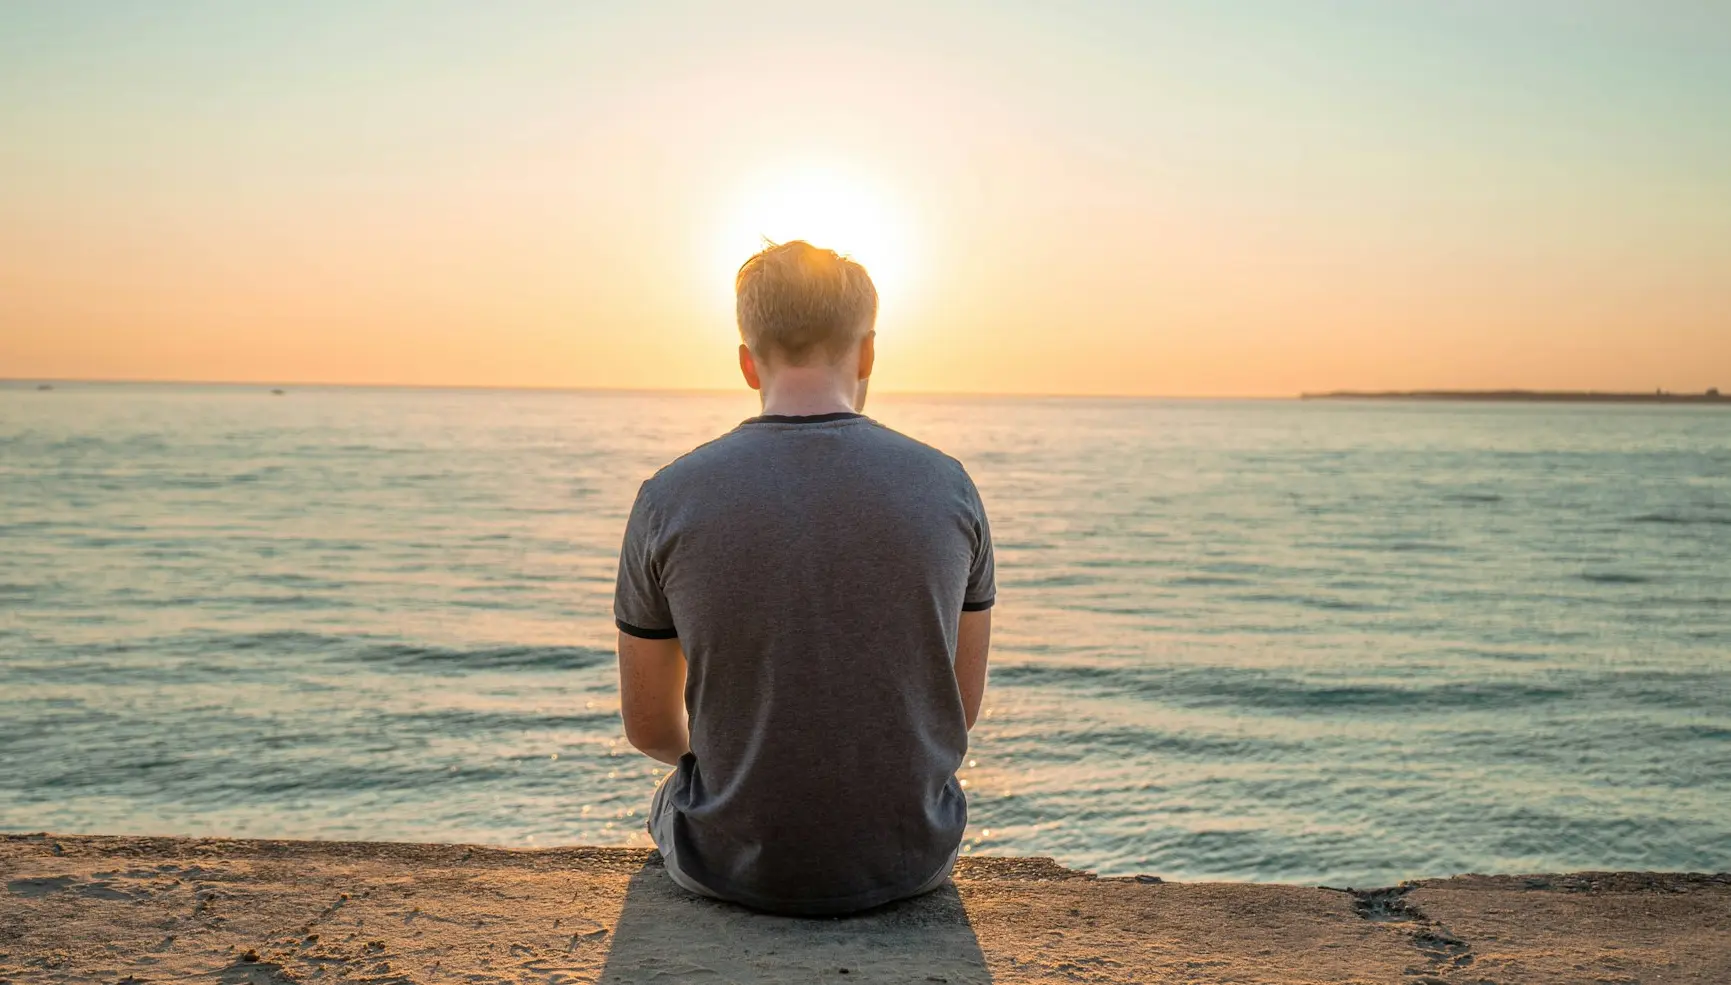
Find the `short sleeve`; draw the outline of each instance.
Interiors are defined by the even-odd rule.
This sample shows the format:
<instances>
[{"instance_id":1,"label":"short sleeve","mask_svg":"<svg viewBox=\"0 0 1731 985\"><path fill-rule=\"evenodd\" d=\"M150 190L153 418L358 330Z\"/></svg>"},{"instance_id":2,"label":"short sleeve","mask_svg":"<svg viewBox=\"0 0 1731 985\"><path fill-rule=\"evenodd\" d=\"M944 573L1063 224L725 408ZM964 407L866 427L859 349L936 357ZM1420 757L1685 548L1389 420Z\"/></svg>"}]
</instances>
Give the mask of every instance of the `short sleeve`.
<instances>
[{"instance_id":1,"label":"short sleeve","mask_svg":"<svg viewBox=\"0 0 1731 985\"><path fill-rule=\"evenodd\" d=\"M979 611L991 608L995 601L995 564L993 543L990 528L985 509L977 490L973 488L970 480L975 517L976 540L962 610L967 611Z\"/></svg>"},{"instance_id":2,"label":"short sleeve","mask_svg":"<svg viewBox=\"0 0 1731 985\"><path fill-rule=\"evenodd\" d=\"M639 491L628 521L620 554L614 606L616 627L622 632L645 639L669 639L677 637L669 606L661 584L656 562L657 532L646 492L647 483Z\"/></svg>"}]
</instances>

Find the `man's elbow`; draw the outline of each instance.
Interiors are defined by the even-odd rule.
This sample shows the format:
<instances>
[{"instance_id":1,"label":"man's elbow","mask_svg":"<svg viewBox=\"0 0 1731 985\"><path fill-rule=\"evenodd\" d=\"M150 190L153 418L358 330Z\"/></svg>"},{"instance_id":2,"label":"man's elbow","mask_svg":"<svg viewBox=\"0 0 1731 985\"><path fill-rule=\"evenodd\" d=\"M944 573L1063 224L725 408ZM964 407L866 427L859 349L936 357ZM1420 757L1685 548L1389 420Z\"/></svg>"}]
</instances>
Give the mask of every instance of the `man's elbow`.
<instances>
[{"instance_id":1,"label":"man's elbow","mask_svg":"<svg viewBox=\"0 0 1731 985\"><path fill-rule=\"evenodd\" d=\"M626 739L631 746L645 755L664 763L675 764L687 750L688 740L682 729L664 724L637 723L627 720L625 724Z\"/></svg>"},{"instance_id":2,"label":"man's elbow","mask_svg":"<svg viewBox=\"0 0 1731 985\"><path fill-rule=\"evenodd\" d=\"M625 734L628 743L638 751L653 758L657 749L663 744L660 737L652 732L648 732L640 728L634 729L627 726Z\"/></svg>"},{"instance_id":3,"label":"man's elbow","mask_svg":"<svg viewBox=\"0 0 1731 985\"><path fill-rule=\"evenodd\" d=\"M628 718L624 722L624 732L628 743L634 748L647 754L664 740L661 730L644 723L635 723Z\"/></svg>"}]
</instances>

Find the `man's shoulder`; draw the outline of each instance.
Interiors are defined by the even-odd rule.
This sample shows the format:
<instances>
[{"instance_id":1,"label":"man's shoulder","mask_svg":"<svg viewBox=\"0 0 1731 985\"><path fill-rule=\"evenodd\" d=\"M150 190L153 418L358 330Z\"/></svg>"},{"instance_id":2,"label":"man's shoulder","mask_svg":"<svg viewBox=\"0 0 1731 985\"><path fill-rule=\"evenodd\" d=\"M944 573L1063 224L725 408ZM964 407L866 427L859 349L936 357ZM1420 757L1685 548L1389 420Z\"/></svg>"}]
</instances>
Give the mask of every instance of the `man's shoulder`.
<instances>
[{"instance_id":1,"label":"man's shoulder","mask_svg":"<svg viewBox=\"0 0 1731 985\"><path fill-rule=\"evenodd\" d=\"M964 481L967 477L965 469L959 460L938 448L874 421L871 429L887 450L906 459L910 463L929 468L953 473Z\"/></svg>"},{"instance_id":2,"label":"man's shoulder","mask_svg":"<svg viewBox=\"0 0 1731 985\"><path fill-rule=\"evenodd\" d=\"M645 490L684 490L705 485L752 463L758 456L773 452L774 431L742 425L694 448L658 469L645 484ZM835 431L856 447L855 455L891 461L900 467L942 473L963 482L971 482L961 462L943 451L867 417Z\"/></svg>"},{"instance_id":3,"label":"man's shoulder","mask_svg":"<svg viewBox=\"0 0 1731 985\"><path fill-rule=\"evenodd\" d=\"M720 471L730 467L736 457L730 447L741 432L736 428L701 444L658 468L643 484L643 493L648 494L694 482L700 483Z\"/></svg>"}]
</instances>

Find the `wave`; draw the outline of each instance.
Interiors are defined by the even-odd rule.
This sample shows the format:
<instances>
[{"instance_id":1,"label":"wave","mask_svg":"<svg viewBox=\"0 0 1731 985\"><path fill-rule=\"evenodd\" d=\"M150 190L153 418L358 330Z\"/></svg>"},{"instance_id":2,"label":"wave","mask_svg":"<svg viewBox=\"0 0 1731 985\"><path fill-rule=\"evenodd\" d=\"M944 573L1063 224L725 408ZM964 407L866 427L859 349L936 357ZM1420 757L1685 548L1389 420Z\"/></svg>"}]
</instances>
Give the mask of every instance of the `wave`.
<instances>
[{"instance_id":1,"label":"wave","mask_svg":"<svg viewBox=\"0 0 1731 985\"><path fill-rule=\"evenodd\" d=\"M87 791L135 790L142 782L198 801L273 804L284 795L342 795L365 791L373 796L382 791L418 792L433 788L449 792L453 786L465 784L492 785L512 780L512 768L468 763L390 763L375 761L359 764L320 762L252 762L244 768L228 763L214 763L208 755L163 749L132 753L110 748L104 760L79 763L73 770L63 764L29 769L25 775L31 789L69 795Z\"/></svg>"},{"instance_id":2,"label":"wave","mask_svg":"<svg viewBox=\"0 0 1731 985\"><path fill-rule=\"evenodd\" d=\"M1016 589L1043 589L1077 587L1098 584L1102 580L1097 576L1078 573L1053 573L1019 578L1006 578L1001 581L1002 587Z\"/></svg>"},{"instance_id":3,"label":"wave","mask_svg":"<svg viewBox=\"0 0 1731 985\"><path fill-rule=\"evenodd\" d=\"M392 714L388 716L392 721L406 724L431 726L437 732L488 733L552 730L590 730L598 727L617 728L620 720L618 711L594 711L575 714L556 714L458 709L442 709L433 711Z\"/></svg>"},{"instance_id":4,"label":"wave","mask_svg":"<svg viewBox=\"0 0 1731 985\"><path fill-rule=\"evenodd\" d=\"M1731 515L1691 514L1656 512L1637 515L1629 518L1628 522L1675 525L1731 525Z\"/></svg>"},{"instance_id":5,"label":"wave","mask_svg":"<svg viewBox=\"0 0 1731 985\"><path fill-rule=\"evenodd\" d=\"M1295 747L1290 743L1273 739L1209 734L1197 731L1181 732L1152 727L1098 725L1074 728L1042 726L1014 731L1001 727L992 733L993 749L1014 751L1016 761L1046 764L1091 761L1104 752L1119 754L1153 753L1167 758L1245 762L1269 759Z\"/></svg>"},{"instance_id":6,"label":"wave","mask_svg":"<svg viewBox=\"0 0 1731 985\"><path fill-rule=\"evenodd\" d=\"M1252 584L1251 579L1222 575L1185 575L1168 579L1167 584L1178 586L1198 586L1203 587L1226 586L1239 586Z\"/></svg>"},{"instance_id":7,"label":"wave","mask_svg":"<svg viewBox=\"0 0 1731 985\"><path fill-rule=\"evenodd\" d=\"M615 658L611 650L580 646L536 646L512 645L491 647L455 648L397 643L385 643L360 647L335 659L433 669L462 670L581 670L611 663Z\"/></svg>"},{"instance_id":8,"label":"wave","mask_svg":"<svg viewBox=\"0 0 1731 985\"><path fill-rule=\"evenodd\" d=\"M1261 604L1293 604L1306 608L1350 612L1383 612L1394 611L1392 607L1385 604L1355 601L1351 599L1323 596L1258 592L1228 596L1231 600Z\"/></svg>"},{"instance_id":9,"label":"wave","mask_svg":"<svg viewBox=\"0 0 1731 985\"><path fill-rule=\"evenodd\" d=\"M302 656L329 663L379 664L446 673L470 670L503 671L549 671L590 669L612 663L615 654L609 649L576 645L501 644L466 646L443 646L374 637L337 635L295 630L231 634L201 632L97 644L41 644L42 651L56 660L37 669L47 672L127 673L135 676L228 673L243 669L260 657ZM21 661L9 668L9 674L33 665ZM134 666L137 656L148 662Z\"/></svg>"},{"instance_id":10,"label":"wave","mask_svg":"<svg viewBox=\"0 0 1731 985\"><path fill-rule=\"evenodd\" d=\"M273 632L207 637L196 642L197 649L209 652L226 650L243 652L263 650L321 656L332 662L384 664L450 670L567 670L586 669L609 663L615 658L611 650L577 645L535 645L513 644L454 647L366 637L347 637L297 631Z\"/></svg>"},{"instance_id":11,"label":"wave","mask_svg":"<svg viewBox=\"0 0 1731 985\"><path fill-rule=\"evenodd\" d=\"M1537 705L1566 699L1576 693L1568 688L1510 681L1498 682L1475 681L1404 685L1306 680L1287 674L1231 668L1128 668L1076 667L1048 664L1022 664L994 668L993 683L1006 685L1065 686L1122 693L1189 707L1235 707L1295 713L1353 711L1453 711L1507 709Z\"/></svg>"},{"instance_id":12,"label":"wave","mask_svg":"<svg viewBox=\"0 0 1731 985\"><path fill-rule=\"evenodd\" d=\"M1644 584L1652 580L1645 576L1627 573L1613 572L1594 573L1588 572L1580 575L1581 579L1592 583L1605 584Z\"/></svg>"}]
</instances>

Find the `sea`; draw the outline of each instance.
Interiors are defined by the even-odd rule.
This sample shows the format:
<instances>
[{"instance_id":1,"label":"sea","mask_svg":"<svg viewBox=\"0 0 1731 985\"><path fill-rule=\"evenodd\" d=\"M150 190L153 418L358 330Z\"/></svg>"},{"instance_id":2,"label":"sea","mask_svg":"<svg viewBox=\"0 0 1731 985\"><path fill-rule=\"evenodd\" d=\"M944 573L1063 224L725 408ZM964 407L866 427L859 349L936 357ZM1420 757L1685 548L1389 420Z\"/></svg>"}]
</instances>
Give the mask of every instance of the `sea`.
<instances>
[{"instance_id":1,"label":"sea","mask_svg":"<svg viewBox=\"0 0 1731 985\"><path fill-rule=\"evenodd\" d=\"M961 458L981 489L995 529L999 584L989 691L961 777L970 801L967 853L1042 856L1104 874L1366 886L1466 872L1731 869L1731 411L1711 406L873 397L873 417ZM624 743L618 712L610 601L623 522L639 482L663 464L757 411L750 394L95 384L0 383L0 831L560 845L647 845L643 814L663 769Z\"/></svg>"}]
</instances>

